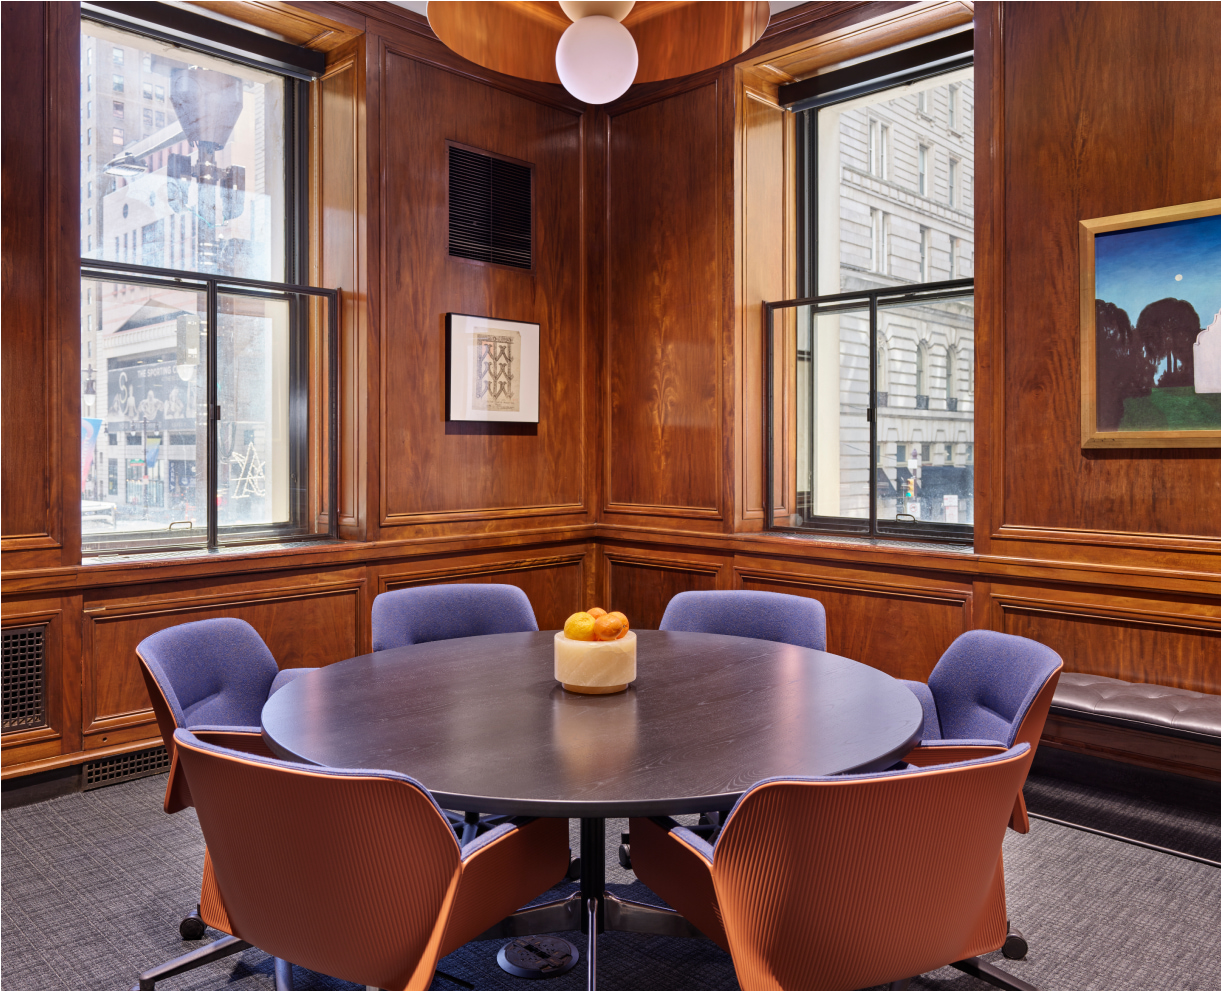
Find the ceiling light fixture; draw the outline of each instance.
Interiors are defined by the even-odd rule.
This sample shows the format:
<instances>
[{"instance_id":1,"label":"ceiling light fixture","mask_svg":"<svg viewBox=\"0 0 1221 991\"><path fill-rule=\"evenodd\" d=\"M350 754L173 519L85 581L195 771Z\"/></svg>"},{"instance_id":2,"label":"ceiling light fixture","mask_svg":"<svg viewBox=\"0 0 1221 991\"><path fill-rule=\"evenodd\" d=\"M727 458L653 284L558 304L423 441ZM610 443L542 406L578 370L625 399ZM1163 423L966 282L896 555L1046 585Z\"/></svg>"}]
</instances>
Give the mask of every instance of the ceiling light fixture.
<instances>
[{"instance_id":1,"label":"ceiling light fixture","mask_svg":"<svg viewBox=\"0 0 1221 991\"><path fill-rule=\"evenodd\" d=\"M717 66L741 54L761 37L771 16L768 2L678 2L663 0L562 0L558 3L535 0L473 0L466 2L431 0L427 8L428 22L439 39L459 55L486 68L514 76L562 85L576 98L588 104L606 104L622 96L631 84L675 78Z\"/></svg>"}]
</instances>

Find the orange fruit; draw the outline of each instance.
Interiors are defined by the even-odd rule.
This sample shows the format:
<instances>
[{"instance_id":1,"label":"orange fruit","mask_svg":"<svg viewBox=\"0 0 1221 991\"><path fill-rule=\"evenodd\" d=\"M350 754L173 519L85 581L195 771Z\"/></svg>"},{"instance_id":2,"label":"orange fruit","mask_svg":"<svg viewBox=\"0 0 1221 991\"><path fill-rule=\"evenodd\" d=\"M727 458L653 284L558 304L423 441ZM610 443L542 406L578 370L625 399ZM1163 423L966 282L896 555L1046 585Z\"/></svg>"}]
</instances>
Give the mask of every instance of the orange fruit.
<instances>
[{"instance_id":1,"label":"orange fruit","mask_svg":"<svg viewBox=\"0 0 1221 991\"><path fill-rule=\"evenodd\" d=\"M625 631L622 619L613 613L597 618L594 622L593 631L595 639L601 641L617 640Z\"/></svg>"},{"instance_id":2,"label":"orange fruit","mask_svg":"<svg viewBox=\"0 0 1221 991\"><path fill-rule=\"evenodd\" d=\"M629 630L629 623L627 618L622 612L615 611L608 613L608 616L615 617L622 621L622 628L616 639L622 638Z\"/></svg>"},{"instance_id":3,"label":"orange fruit","mask_svg":"<svg viewBox=\"0 0 1221 991\"><path fill-rule=\"evenodd\" d=\"M582 641L592 641L594 637L595 619L588 612L578 612L571 615L565 622L563 632L568 639Z\"/></svg>"},{"instance_id":4,"label":"orange fruit","mask_svg":"<svg viewBox=\"0 0 1221 991\"><path fill-rule=\"evenodd\" d=\"M606 613L608 612L600 607L594 607L586 611L590 616L594 617L595 620L608 614Z\"/></svg>"}]
</instances>

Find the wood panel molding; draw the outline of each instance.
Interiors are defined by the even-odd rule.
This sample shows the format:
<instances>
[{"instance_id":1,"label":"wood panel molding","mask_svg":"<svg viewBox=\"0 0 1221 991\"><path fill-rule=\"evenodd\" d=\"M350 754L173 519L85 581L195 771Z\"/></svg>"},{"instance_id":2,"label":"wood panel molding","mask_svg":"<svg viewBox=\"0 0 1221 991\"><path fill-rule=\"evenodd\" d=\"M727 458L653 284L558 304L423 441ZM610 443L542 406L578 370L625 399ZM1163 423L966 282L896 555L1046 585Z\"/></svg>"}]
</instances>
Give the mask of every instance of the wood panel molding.
<instances>
[{"instance_id":1,"label":"wood panel molding","mask_svg":"<svg viewBox=\"0 0 1221 991\"><path fill-rule=\"evenodd\" d=\"M309 581L286 585L266 583L262 586L116 599L84 607L82 705L83 749L90 750L151 738L154 719L134 654L136 644L155 631L184 622L222 615L247 619L257 628L281 667L323 664L356 655L361 638L365 581L363 576L335 581Z\"/></svg>"},{"instance_id":2,"label":"wood panel molding","mask_svg":"<svg viewBox=\"0 0 1221 991\"><path fill-rule=\"evenodd\" d=\"M1109 548L1138 549L1163 554L1167 552L1179 552L1214 556L1221 555L1221 537L1085 529L1026 526L1011 524L1003 524L991 534L993 541L1007 540L1042 543L1066 543Z\"/></svg>"},{"instance_id":3,"label":"wood panel molding","mask_svg":"<svg viewBox=\"0 0 1221 991\"><path fill-rule=\"evenodd\" d=\"M1192 613L1145 608L1133 608L1105 602L1087 603L1069 600L1045 599L993 592L991 598L1005 612L1039 613L1072 619L1086 617L1178 630L1197 630L1208 632L1221 633L1221 612Z\"/></svg>"},{"instance_id":4,"label":"wood panel molding","mask_svg":"<svg viewBox=\"0 0 1221 991\"><path fill-rule=\"evenodd\" d=\"M634 628L652 629L658 627L666 605L675 594L685 591L725 588L728 562L676 554L643 554L607 549L602 552L604 565L601 594L598 605L625 613Z\"/></svg>"},{"instance_id":5,"label":"wood panel molding","mask_svg":"<svg viewBox=\"0 0 1221 991\"><path fill-rule=\"evenodd\" d=\"M776 585L841 591L922 602L965 606L972 601L972 592L967 589L959 590L935 586L913 585L894 582L862 580L856 577L839 578L822 574L816 576L792 572L779 573L774 571L734 566L735 587L745 587L748 582Z\"/></svg>"},{"instance_id":6,"label":"wood panel molding","mask_svg":"<svg viewBox=\"0 0 1221 991\"><path fill-rule=\"evenodd\" d=\"M378 576L378 594L401 588L442 583L446 579L486 577L519 572L585 565L588 552L583 550L577 553L502 561L462 564L419 571L384 573Z\"/></svg>"},{"instance_id":7,"label":"wood panel molding","mask_svg":"<svg viewBox=\"0 0 1221 991\"><path fill-rule=\"evenodd\" d=\"M271 33L292 44L317 51L330 52L347 43L360 34L364 27L359 18L350 18L351 23L346 23L321 14L318 8L324 6L334 12L335 4L296 4L271 0L190 0L190 5L206 9Z\"/></svg>"}]
</instances>

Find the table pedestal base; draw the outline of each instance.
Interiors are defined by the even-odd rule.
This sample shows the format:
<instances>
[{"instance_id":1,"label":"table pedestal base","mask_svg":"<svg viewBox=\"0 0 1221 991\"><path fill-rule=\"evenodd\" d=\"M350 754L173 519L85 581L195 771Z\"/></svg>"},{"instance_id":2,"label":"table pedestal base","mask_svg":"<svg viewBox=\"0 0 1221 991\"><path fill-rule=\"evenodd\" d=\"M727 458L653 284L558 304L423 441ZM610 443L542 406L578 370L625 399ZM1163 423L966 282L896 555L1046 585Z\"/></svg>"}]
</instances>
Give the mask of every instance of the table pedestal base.
<instances>
[{"instance_id":1,"label":"table pedestal base","mask_svg":"<svg viewBox=\"0 0 1221 991\"><path fill-rule=\"evenodd\" d=\"M478 940L535 936L580 930L588 936L586 957L589 991L594 991L596 978L596 941L598 932L607 931L637 932L675 937L707 938L677 911L620 898L605 889L605 818L581 819L580 890L567 898L523 909L507 917L481 934ZM505 965L509 944L499 952L498 961L503 969L516 976L525 976ZM560 973L571 968L575 960Z\"/></svg>"}]
</instances>

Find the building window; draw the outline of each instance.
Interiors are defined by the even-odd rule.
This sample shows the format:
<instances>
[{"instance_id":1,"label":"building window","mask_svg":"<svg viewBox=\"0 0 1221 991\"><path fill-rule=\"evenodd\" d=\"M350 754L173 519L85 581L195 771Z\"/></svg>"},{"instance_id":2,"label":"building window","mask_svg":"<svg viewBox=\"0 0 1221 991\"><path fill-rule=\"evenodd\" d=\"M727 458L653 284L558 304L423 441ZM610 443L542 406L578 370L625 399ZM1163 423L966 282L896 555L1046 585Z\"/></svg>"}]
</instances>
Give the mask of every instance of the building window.
<instances>
[{"instance_id":1,"label":"building window","mask_svg":"<svg viewBox=\"0 0 1221 991\"><path fill-rule=\"evenodd\" d=\"M885 179L889 176L888 161L889 125L877 120L871 120L869 136L869 170L871 174L879 178Z\"/></svg>"},{"instance_id":2,"label":"building window","mask_svg":"<svg viewBox=\"0 0 1221 991\"><path fill-rule=\"evenodd\" d=\"M141 108L137 125L113 127L113 149L98 170L110 181L88 184L81 223L97 233L98 249L87 233L81 263L82 299L98 301L81 320L87 340L81 381L89 384L97 447L90 455L110 470L86 475L82 501L111 503L112 512L82 514L82 541L85 555L312 538L334 532L332 468L315 463L330 436L332 386L312 378L327 359L336 293L308 288L303 203L307 170L301 149L307 83L252 60L240 63L97 20L87 11L81 25L83 45L123 38L123 46L112 48L115 69L123 65L125 51L142 66L144 99L162 99L176 73L199 74L191 91L198 104L178 109L172 96L164 112ZM223 145L198 133L203 120L226 120ZM156 127L177 129L157 150L141 144ZM124 103L112 103L116 124L125 121ZM114 89L121 92L124 78L116 72Z\"/></svg>"},{"instance_id":3,"label":"building window","mask_svg":"<svg viewBox=\"0 0 1221 991\"><path fill-rule=\"evenodd\" d=\"M124 92L124 77L119 74L114 74L112 77L112 90L116 92Z\"/></svg>"},{"instance_id":4,"label":"building window","mask_svg":"<svg viewBox=\"0 0 1221 991\"><path fill-rule=\"evenodd\" d=\"M958 131L960 127L960 116L958 107L959 103L959 85L951 85L948 89L947 108L949 130Z\"/></svg>"},{"instance_id":5,"label":"building window","mask_svg":"<svg viewBox=\"0 0 1221 991\"><path fill-rule=\"evenodd\" d=\"M93 78L92 74L86 74L86 92L92 92L93 88Z\"/></svg>"},{"instance_id":6,"label":"building window","mask_svg":"<svg viewBox=\"0 0 1221 991\"><path fill-rule=\"evenodd\" d=\"M783 354L783 342L797 341L796 351L779 360L770 406L776 445L768 454L772 480L768 524L774 529L970 543L973 531L973 409L969 384L973 357L974 291L966 261L972 250L969 217L956 212L951 226L943 199L931 195L931 153L939 136L927 116L932 94L954 85L956 121L964 127L974 93L968 46L961 65L937 76L917 75L927 87L920 111L905 84L881 69L879 86L871 93L855 88L838 103L834 92L797 113L797 142L803 153L798 236L804 249L796 299L766 305L775 354ZM851 178L864 159L875 176L882 167L882 154L890 154L889 170L901 186L867 189ZM959 185L969 169L973 135L966 133L952 167ZM776 501L780 461L795 493L781 507ZM774 391L786 378L797 402L777 403ZM903 139L883 153L883 120ZM961 207L961 184L952 195ZM910 196L913 183L923 198Z\"/></svg>"},{"instance_id":7,"label":"building window","mask_svg":"<svg viewBox=\"0 0 1221 991\"><path fill-rule=\"evenodd\" d=\"M948 183L948 204L952 207L959 207L958 185L959 183L960 165L959 160L955 158L950 158L949 162Z\"/></svg>"}]
</instances>

